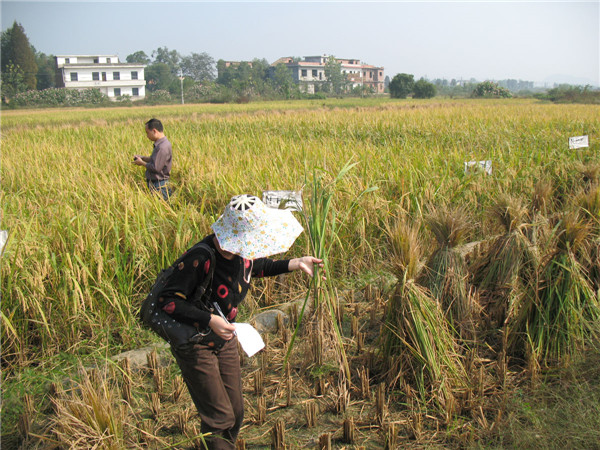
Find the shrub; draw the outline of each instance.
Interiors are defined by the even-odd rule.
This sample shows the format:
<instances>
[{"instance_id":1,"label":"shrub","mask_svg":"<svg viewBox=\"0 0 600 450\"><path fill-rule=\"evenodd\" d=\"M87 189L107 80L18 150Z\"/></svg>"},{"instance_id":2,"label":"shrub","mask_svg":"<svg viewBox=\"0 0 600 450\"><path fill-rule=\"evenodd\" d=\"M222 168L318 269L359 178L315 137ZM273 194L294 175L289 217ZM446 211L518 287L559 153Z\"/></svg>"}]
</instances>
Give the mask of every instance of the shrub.
<instances>
[{"instance_id":1,"label":"shrub","mask_svg":"<svg viewBox=\"0 0 600 450\"><path fill-rule=\"evenodd\" d=\"M496 83L489 81L485 81L476 85L471 97L488 98L511 98L512 94L505 88L501 87Z\"/></svg>"},{"instance_id":2,"label":"shrub","mask_svg":"<svg viewBox=\"0 0 600 450\"><path fill-rule=\"evenodd\" d=\"M413 92L413 98L433 98L436 94L436 88L434 84L429 82L423 78L419 79L414 85Z\"/></svg>"},{"instance_id":3,"label":"shrub","mask_svg":"<svg viewBox=\"0 0 600 450\"><path fill-rule=\"evenodd\" d=\"M166 90L157 90L149 93L146 97L146 103L151 104L169 103L173 101L171 94Z\"/></svg>"},{"instance_id":4,"label":"shrub","mask_svg":"<svg viewBox=\"0 0 600 450\"><path fill-rule=\"evenodd\" d=\"M573 103L596 104L600 104L600 90L592 88L591 86L586 86L560 85L550 90L544 94L536 95L536 98L544 100L549 100L555 103Z\"/></svg>"},{"instance_id":5,"label":"shrub","mask_svg":"<svg viewBox=\"0 0 600 450\"><path fill-rule=\"evenodd\" d=\"M77 90L62 88L50 88L40 91L32 90L21 93L15 96L14 103L18 106L54 107L67 106L101 105L109 102L109 98L97 89L93 88L81 90Z\"/></svg>"}]
</instances>

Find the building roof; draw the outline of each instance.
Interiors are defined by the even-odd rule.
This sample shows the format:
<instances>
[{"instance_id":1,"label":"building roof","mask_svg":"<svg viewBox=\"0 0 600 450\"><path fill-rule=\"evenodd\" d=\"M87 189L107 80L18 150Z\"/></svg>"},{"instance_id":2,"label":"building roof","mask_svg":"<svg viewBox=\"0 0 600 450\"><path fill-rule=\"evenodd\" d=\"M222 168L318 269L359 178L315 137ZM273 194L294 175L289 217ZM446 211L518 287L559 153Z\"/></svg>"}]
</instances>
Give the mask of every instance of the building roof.
<instances>
[{"instance_id":1,"label":"building roof","mask_svg":"<svg viewBox=\"0 0 600 450\"><path fill-rule=\"evenodd\" d=\"M132 68L136 67L143 68L147 65L136 63L68 63L70 64L65 64L60 68L66 68L70 69L77 68L96 68L100 69L113 68L124 68L122 67Z\"/></svg>"},{"instance_id":2,"label":"building roof","mask_svg":"<svg viewBox=\"0 0 600 450\"><path fill-rule=\"evenodd\" d=\"M289 66L316 67L324 67L325 63L317 61L294 61L293 57L281 57L271 64L271 66L275 66L279 64L285 64ZM353 58L334 58L341 63L342 67L346 67L366 69L371 69L382 70L385 68L372 65L362 63L359 59ZM315 58L322 58L322 56L305 56L304 59ZM351 62L348 61L357 61L357 63Z\"/></svg>"},{"instance_id":3,"label":"building roof","mask_svg":"<svg viewBox=\"0 0 600 450\"><path fill-rule=\"evenodd\" d=\"M89 54L85 55L79 54L62 54L60 55L55 55L55 57L66 57L87 58L108 57L113 58L118 58L118 55L114 54Z\"/></svg>"}]
</instances>

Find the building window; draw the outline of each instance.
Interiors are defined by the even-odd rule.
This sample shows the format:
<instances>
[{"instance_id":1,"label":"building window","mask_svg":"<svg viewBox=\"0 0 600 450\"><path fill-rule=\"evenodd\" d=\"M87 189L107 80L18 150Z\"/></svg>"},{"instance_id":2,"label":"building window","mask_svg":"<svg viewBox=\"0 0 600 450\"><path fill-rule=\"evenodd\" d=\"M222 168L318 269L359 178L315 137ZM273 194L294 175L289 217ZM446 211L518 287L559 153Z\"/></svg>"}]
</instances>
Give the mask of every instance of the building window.
<instances>
[{"instance_id":1,"label":"building window","mask_svg":"<svg viewBox=\"0 0 600 450\"><path fill-rule=\"evenodd\" d=\"M120 72L113 72L113 80L120 80Z\"/></svg>"},{"instance_id":2,"label":"building window","mask_svg":"<svg viewBox=\"0 0 600 450\"><path fill-rule=\"evenodd\" d=\"M318 76L317 73L319 71L315 70L312 70L312 77L315 78Z\"/></svg>"},{"instance_id":3,"label":"building window","mask_svg":"<svg viewBox=\"0 0 600 450\"><path fill-rule=\"evenodd\" d=\"M114 88L114 96L117 97L121 95L121 88Z\"/></svg>"},{"instance_id":4,"label":"building window","mask_svg":"<svg viewBox=\"0 0 600 450\"><path fill-rule=\"evenodd\" d=\"M100 79L100 73L98 72L92 72L92 77L93 81L99 81Z\"/></svg>"},{"instance_id":5,"label":"building window","mask_svg":"<svg viewBox=\"0 0 600 450\"><path fill-rule=\"evenodd\" d=\"M69 64L70 62L70 58L65 58L65 64Z\"/></svg>"},{"instance_id":6,"label":"building window","mask_svg":"<svg viewBox=\"0 0 600 450\"><path fill-rule=\"evenodd\" d=\"M139 88L132 88L132 95L135 96L139 96Z\"/></svg>"},{"instance_id":7,"label":"building window","mask_svg":"<svg viewBox=\"0 0 600 450\"><path fill-rule=\"evenodd\" d=\"M76 72L71 72L70 75L70 81L78 81L78 76Z\"/></svg>"},{"instance_id":8,"label":"building window","mask_svg":"<svg viewBox=\"0 0 600 450\"><path fill-rule=\"evenodd\" d=\"M99 58L94 58L93 62L96 64L99 63Z\"/></svg>"},{"instance_id":9,"label":"building window","mask_svg":"<svg viewBox=\"0 0 600 450\"><path fill-rule=\"evenodd\" d=\"M307 75L307 71L306 69L302 69L301 71L301 75L302 77L306 77Z\"/></svg>"},{"instance_id":10,"label":"building window","mask_svg":"<svg viewBox=\"0 0 600 450\"><path fill-rule=\"evenodd\" d=\"M136 71L132 71L131 74L131 79L134 80L138 80L138 72Z\"/></svg>"},{"instance_id":11,"label":"building window","mask_svg":"<svg viewBox=\"0 0 600 450\"><path fill-rule=\"evenodd\" d=\"M107 79L106 72L102 72L102 81L107 81Z\"/></svg>"},{"instance_id":12,"label":"building window","mask_svg":"<svg viewBox=\"0 0 600 450\"><path fill-rule=\"evenodd\" d=\"M111 58L107 58L107 63L110 64L111 62Z\"/></svg>"}]
</instances>

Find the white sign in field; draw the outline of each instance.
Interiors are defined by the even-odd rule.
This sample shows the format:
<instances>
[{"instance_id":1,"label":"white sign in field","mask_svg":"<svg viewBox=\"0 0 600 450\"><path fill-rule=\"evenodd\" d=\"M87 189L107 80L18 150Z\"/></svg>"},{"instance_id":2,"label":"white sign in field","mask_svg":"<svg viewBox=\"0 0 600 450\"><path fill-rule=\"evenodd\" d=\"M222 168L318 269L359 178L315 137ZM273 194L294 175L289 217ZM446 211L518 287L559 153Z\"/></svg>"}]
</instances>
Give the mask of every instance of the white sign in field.
<instances>
[{"instance_id":1,"label":"white sign in field","mask_svg":"<svg viewBox=\"0 0 600 450\"><path fill-rule=\"evenodd\" d=\"M277 209L286 209L294 211L302 211L303 206L302 197L302 191L297 191L285 190L283 191L263 191L263 197L262 199L266 206Z\"/></svg>"},{"instance_id":2,"label":"white sign in field","mask_svg":"<svg viewBox=\"0 0 600 450\"><path fill-rule=\"evenodd\" d=\"M6 230L0 230L0 256L1 256L4 250L4 247L8 238L8 231Z\"/></svg>"},{"instance_id":3,"label":"white sign in field","mask_svg":"<svg viewBox=\"0 0 600 450\"><path fill-rule=\"evenodd\" d=\"M588 135L583 136L569 137L569 148L572 149L576 149L580 148L589 147L589 139Z\"/></svg>"},{"instance_id":4,"label":"white sign in field","mask_svg":"<svg viewBox=\"0 0 600 450\"><path fill-rule=\"evenodd\" d=\"M471 172L483 171L488 175L492 175L492 160L484 160L482 161L469 161L464 163L464 170L465 174Z\"/></svg>"}]
</instances>

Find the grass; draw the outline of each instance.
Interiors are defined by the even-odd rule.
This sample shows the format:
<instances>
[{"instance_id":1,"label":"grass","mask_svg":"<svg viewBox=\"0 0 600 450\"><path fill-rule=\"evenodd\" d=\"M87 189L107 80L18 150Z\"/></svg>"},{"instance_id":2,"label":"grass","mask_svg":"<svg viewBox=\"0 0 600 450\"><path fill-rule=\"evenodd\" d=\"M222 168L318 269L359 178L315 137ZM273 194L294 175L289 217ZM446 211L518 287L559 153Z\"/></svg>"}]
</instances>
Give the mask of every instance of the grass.
<instances>
[{"instance_id":1,"label":"grass","mask_svg":"<svg viewBox=\"0 0 600 450\"><path fill-rule=\"evenodd\" d=\"M481 341L468 347L477 354L465 359L471 376L483 368L483 393L472 396L482 411L470 407L454 415L451 423L442 417L429 418L409 406L405 394L386 389L384 422L371 421L381 375L373 366L369 377L370 399L360 396L358 368L368 367L378 350L377 341L395 270L386 225L398 212L421 221L430 205L462 206L472 218L471 240L485 240L497 235L497 224L484 212L497 202L499 193L520 198L525 205L535 205L531 242L544 252L552 247L548 224L558 210L575 208L577 198L587 211L584 215L594 246L583 263L584 273L595 273L597 290L598 229L597 200L592 187L598 164L599 105L554 105L519 99L479 101L357 99L338 101L267 102L244 105L197 105L131 108L2 111L2 228L10 231L0 268L2 295L3 443L19 442L19 435L11 433L25 408L24 394L30 391L36 405L44 405L47 381L61 377L59 367L68 354L75 369L79 360L113 354L147 344L153 337L139 327L136 315L140 303L159 270L170 264L180 253L204 236L231 196L244 192L260 195L262 190L302 190L316 167L329 174L340 173L348 160L357 164L337 183L330 210L339 219L327 243L328 271L339 331L350 369L348 384L340 383L336 370L320 371L313 363L308 330L301 330L291 357L293 382L302 389L291 408L281 406L284 336L277 336L269 357L269 420L257 428L250 418L244 431L252 445L268 445L274 420L288 416L286 436L304 445L318 432L304 428L304 401L316 399L324 409L317 431L338 433L343 417L354 417L362 445L380 448L393 422L399 436L410 436L400 444L467 445L474 436L492 442L499 436L495 418L504 385L521 386L524 371L506 369L507 357L482 350ZM173 182L176 194L170 205L146 193L140 169L130 164L130 154L151 152L142 124L151 117L161 118L175 151ZM305 279L291 274L285 284L268 281L258 282L240 316L247 317L260 309L305 296ZM176 429L177 404L168 405L165 423L151 418L147 387L133 390L138 403L132 420L136 427L171 443L188 439ZM492 159L493 175L464 174L463 161ZM589 134L592 147L575 151L568 150L568 137ZM144 434L126 427L120 438L131 446L142 445ZM292 257L313 251L305 233L287 256ZM428 259L434 247L432 236L420 230L418 237ZM313 383L325 385L323 397L315 396ZM324 367L338 367L338 360L325 358ZM357 200L357 195L373 186L380 188ZM250 397L249 418L258 407ZM359 333L348 333L353 318ZM52 416L51 410L42 410L41 420ZM258 367L249 365L246 374Z\"/></svg>"}]
</instances>

